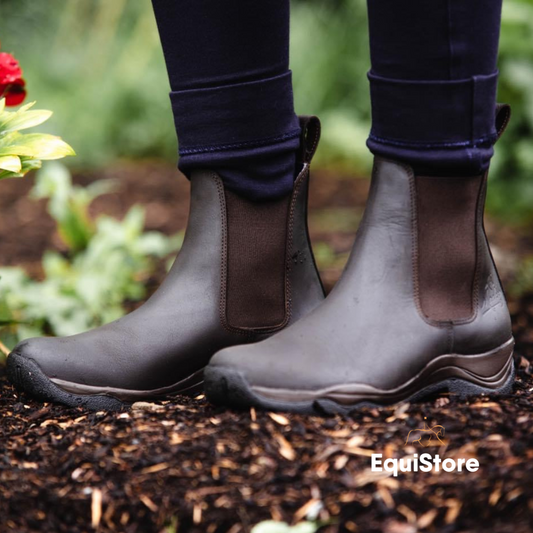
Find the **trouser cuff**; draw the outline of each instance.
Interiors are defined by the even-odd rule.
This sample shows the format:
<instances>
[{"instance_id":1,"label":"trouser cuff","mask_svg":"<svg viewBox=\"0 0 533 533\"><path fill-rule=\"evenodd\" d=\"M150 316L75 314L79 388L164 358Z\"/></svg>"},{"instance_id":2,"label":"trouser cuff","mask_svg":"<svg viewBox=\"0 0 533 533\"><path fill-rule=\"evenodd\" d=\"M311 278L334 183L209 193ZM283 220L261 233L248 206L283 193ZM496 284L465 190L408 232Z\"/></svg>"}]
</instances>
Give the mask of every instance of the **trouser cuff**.
<instances>
[{"instance_id":1,"label":"trouser cuff","mask_svg":"<svg viewBox=\"0 0 533 533\"><path fill-rule=\"evenodd\" d=\"M218 87L171 92L171 99L179 142L181 156L192 156L197 154L238 150L251 150L279 143L283 144L294 139L296 143L300 133L299 123L294 111L291 71L283 75L262 80Z\"/></svg>"},{"instance_id":2,"label":"trouser cuff","mask_svg":"<svg viewBox=\"0 0 533 533\"><path fill-rule=\"evenodd\" d=\"M474 76L468 79L451 81L418 81L387 79L369 72L372 107L372 128L369 140L379 143L423 149L428 148L452 148L493 144L498 136L495 127L495 110L498 72L488 76Z\"/></svg>"}]
</instances>

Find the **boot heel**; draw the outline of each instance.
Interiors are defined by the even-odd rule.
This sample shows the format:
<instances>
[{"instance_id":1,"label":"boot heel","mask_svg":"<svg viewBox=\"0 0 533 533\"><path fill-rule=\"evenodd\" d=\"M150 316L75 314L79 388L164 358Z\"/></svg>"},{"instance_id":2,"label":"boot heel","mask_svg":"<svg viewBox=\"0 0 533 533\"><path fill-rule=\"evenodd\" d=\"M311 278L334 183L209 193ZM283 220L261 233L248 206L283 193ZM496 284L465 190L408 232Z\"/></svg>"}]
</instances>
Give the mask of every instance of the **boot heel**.
<instances>
[{"instance_id":1,"label":"boot heel","mask_svg":"<svg viewBox=\"0 0 533 533\"><path fill-rule=\"evenodd\" d=\"M515 370L514 361L511 359L506 375L506 379L500 387L494 388L483 387L464 380L456 379L449 380L449 391L454 394L458 395L461 399L465 399L471 396L488 395L506 395L511 393L515 379Z\"/></svg>"},{"instance_id":2,"label":"boot heel","mask_svg":"<svg viewBox=\"0 0 533 533\"><path fill-rule=\"evenodd\" d=\"M499 371L488 377L475 374L468 370L464 370L468 377L450 380L449 390L463 398L476 395L485 394L509 394L512 390L513 385L515 378L515 368L513 356L513 347L511 346L509 351L509 347L495 351L494 356L496 358L503 353L508 353L507 359Z\"/></svg>"},{"instance_id":3,"label":"boot heel","mask_svg":"<svg viewBox=\"0 0 533 533\"><path fill-rule=\"evenodd\" d=\"M447 391L464 399L471 396L488 395L502 395L511 393L515 377L515 369L513 355L514 342L511 338L507 343L492 351L483 354L467 356L461 355L444 356L433 362L434 368L432 373L422 373L420 377L434 382L409 398L409 401L417 401L436 393Z\"/></svg>"}]
</instances>

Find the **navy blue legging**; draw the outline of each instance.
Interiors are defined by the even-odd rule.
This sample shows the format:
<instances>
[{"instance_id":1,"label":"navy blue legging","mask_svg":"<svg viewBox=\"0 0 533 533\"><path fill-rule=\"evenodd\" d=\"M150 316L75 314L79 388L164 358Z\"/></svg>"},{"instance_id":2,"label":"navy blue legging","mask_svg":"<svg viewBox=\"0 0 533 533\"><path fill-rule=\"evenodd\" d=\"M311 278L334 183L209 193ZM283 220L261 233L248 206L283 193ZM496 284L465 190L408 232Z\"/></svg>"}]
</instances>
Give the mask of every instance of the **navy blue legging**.
<instances>
[{"instance_id":1,"label":"navy blue legging","mask_svg":"<svg viewBox=\"0 0 533 533\"><path fill-rule=\"evenodd\" d=\"M218 171L228 188L253 199L265 199L285 195L292 190L300 131L294 109L289 57L289 0L152 0L164 51L172 91L171 97L180 149L180 167L187 175L194 168L209 168ZM420 172L431 174L475 175L488 167L496 136L494 125L497 76L496 67L502 0L368 0L372 70L369 74L373 122L368 145L373 154L409 162Z\"/></svg>"}]
</instances>

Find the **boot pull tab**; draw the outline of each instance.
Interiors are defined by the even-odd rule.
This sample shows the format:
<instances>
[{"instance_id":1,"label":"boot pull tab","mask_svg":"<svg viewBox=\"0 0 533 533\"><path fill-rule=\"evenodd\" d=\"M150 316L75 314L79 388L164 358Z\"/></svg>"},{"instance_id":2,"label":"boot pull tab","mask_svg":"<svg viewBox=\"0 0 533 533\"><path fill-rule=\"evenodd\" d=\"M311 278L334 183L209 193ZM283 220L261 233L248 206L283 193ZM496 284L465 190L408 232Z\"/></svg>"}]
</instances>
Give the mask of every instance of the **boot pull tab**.
<instances>
[{"instance_id":1,"label":"boot pull tab","mask_svg":"<svg viewBox=\"0 0 533 533\"><path fill-rule=\"evenodd\" d=\"M315 116L300 116L299 118L301 130L301 136L299 154L299 159L301 163L310 163L316 151L320 139L321 129L320 120Z\"/></svg>"},{"instance_id":2,"label":"boot pull tab","mask_svg":"<svg viewBox=\"0 0 533 533\"><path fill-rule=\"evenodd\" d=\"M496 116L495 121L496 125L497 137L498 141L502 137L510 121L511 115L511 108L509 104L496 104Z\"/></svg>"}]
</instances>

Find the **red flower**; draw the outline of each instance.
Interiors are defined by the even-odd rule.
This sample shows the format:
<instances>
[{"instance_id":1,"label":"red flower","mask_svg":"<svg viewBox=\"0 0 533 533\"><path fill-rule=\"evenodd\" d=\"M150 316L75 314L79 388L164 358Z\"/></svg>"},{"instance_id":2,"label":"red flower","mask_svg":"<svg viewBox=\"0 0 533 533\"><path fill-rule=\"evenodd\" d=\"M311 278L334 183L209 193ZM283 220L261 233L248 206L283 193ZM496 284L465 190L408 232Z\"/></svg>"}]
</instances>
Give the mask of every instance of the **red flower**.
<instances>
[{"instance_id":1,"label":"red flower","mask_svg":"<svg viewBox=\"0 0 533 533\"><path fill-rule=\"evenodd\" d=\"M26 96L25 83L22 77L22 71L17 61L9 53L0 53L0 97L6 97L6 106L16 106L23 102Z\"/></svg>"}]
</instances>

